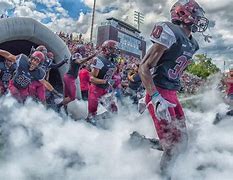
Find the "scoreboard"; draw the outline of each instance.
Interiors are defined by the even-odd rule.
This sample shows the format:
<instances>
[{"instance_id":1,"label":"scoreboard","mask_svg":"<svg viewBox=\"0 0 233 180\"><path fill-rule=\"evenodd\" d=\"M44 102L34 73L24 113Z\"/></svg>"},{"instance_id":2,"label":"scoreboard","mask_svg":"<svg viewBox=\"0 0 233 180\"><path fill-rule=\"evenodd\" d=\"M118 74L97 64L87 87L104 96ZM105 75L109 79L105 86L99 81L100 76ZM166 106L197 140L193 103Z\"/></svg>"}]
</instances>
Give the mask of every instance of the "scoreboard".
<instances>
[{"instance_id":1,"label":"scoreboard","mask_svg":"<svg viewBox=\"0 0 233 180\"><path fill-rule=\"evenodd\" d=\"M123 55L128 56L132 56L138 58L143 58L145 54L146 50L146 42L142 36L140 36L140 31L139 31L134 27L126 23L115 18L109 18L108 17L107 22L103 23L98 27L97 42L97 46L99 46L106 40L114 40L118 42L119 43L119 47Z\"/></svg>"}]
</instances>

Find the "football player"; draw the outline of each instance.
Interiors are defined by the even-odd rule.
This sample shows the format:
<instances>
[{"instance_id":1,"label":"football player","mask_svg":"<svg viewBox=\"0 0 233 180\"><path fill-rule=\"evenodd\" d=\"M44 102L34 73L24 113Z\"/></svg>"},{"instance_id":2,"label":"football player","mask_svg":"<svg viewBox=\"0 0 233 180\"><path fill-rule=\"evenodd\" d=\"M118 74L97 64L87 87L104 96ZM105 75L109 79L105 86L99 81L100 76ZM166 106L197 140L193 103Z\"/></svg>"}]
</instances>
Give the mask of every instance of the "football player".
<instances>
[{"instance_id":1,"label":"football player","mask_svg":"<svg viewBox=\"0 0 233 180\"><path fill-rule=\"evenodd\" d=\"M192 35L192 33L202 33L207 29L209 20L204 15L204 11L198 3L194 0L180 0L172 6L170 11L171 15L171 22L160 22L156 23L150 36L153 45L149 50L143 59L140 66L139 71L142 81L147 92L145 100L149 111L154 123L156 131L163 149L163 155L160 164L162 174L167 174L169 167L179 154L183 152L187 145L187 134L184 113L176 93L180 88L180 77L185 69L192 61L192 57L199 48L199 45ZM154 75L150 74L150 69L155 68Z\"/></svg>"}]
</instances>

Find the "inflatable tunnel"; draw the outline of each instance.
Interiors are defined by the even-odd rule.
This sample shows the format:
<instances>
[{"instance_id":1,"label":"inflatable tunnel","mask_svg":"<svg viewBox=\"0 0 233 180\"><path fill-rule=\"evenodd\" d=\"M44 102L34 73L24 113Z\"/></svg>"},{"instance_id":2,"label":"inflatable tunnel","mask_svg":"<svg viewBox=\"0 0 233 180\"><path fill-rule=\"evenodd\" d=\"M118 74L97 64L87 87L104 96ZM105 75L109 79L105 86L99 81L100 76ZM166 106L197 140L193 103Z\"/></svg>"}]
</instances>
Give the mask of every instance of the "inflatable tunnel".
<instances>
[{"instance_id":1,"label":"inflatable tunnel","mask_svg":"<svg viewBox=\"0 0 233 180\"><path fill-rule=\"evenodd\" d=\"M0 48L8 51L15 55L23 53L29 56L32 45L36 48L38 45L45 45L49 51L53 52L55 57L55 64L62 60L65 56L70 57L71 55L69 49L61 38L45 26L39 22L31 18L21 17L14 17L12 18L8 18L0 19ZM50 70L50 76L49 81L58 91L62 92L62 80L63 74L68 70L68 64L66 64L57 70ZM77 95L80 99L80 88L77 88ZM80 81L77 81L78 86Z\"/></svg>"}]
</instances>

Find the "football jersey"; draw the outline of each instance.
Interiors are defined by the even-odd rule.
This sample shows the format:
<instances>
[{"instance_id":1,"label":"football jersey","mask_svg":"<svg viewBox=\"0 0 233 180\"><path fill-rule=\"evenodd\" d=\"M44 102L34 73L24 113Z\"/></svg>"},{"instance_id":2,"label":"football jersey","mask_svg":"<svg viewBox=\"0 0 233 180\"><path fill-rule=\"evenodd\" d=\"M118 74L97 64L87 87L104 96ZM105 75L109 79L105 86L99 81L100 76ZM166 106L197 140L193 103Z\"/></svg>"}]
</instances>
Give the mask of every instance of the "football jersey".
<instances>
[{"instance_id":1,"label":"football jersey","mask_svg":"<svg viewBox=\"0 0 233 180\"><path fill-rule=\"evenodd\" d=\"M142 82L140 77L138 73L135 73L133 77L133 80L135 81L129 81L129 88L131 88L133 90L139 90L137 89L141 86Z\"/></svg>"},{"instance_id":2,"label":"football jersey","mask_svg":"<svg viewBox=\"0 0 233 180\"><path fill-rule=\"evenodd\" d=\"M168 48L167 49L162 56L158 62L153 74L153 80L156 86L166 89L173 90L180 90L180 77L186 68L192 61L192 57L195 52L199 49L198 43L192 36L188 37L182 28L179 26L169 22L161 22L156 24L151 34L150 38L152 42L160 44Z\"/></svg>"},{"instance_id":3,"label":"football jersey","mask_svg":"<svg viewBox=\"0 0 233 180\"><path fill-rule=\"evenodd\" d=\"M27 88L32 81L39 81L44 79L46 74L45 71L40 68L37 68L31 71L29 69L30 66L28 57L26 55L22 54L21 54L17 56L16 63L17 66L16 73L13 78L14 85L19 89L23 89Z\"/></svg>"},{"instance_id":4,"label":"football jersey","mask_svg":"<svg viewBox=\"0 0 233 180\"><path fill-rule=\"evenodd\" d=\"M42 69L46 72L48 72L50 69L50 67L52 63L52 59L51 59L47 57L46 58L42 65L41 66Z\"/></svg>"},{"instance_id":5,"label":"football jersey","mask_svg":"<svg viewBox=\"0 0 233 180\"><path fill-rule=\"evenodd\" d=\"M114 74L116 70L116 65L111 61L102 56L98 56L94 59L94 63L91 66L91 67L99 69L99 72L97 77L98 79L102 79L107 80L112 79L112 77ZM104 89L108 88L109 85L107 84L94 84L97 86Z\"/></svg>"},{"instance_id":6,"label":"football jersey","mask_svg":"<svg viewBox=\"0 0 233 180\"><path fill-rule=\"evenodd\" d=\"M76 59L82 59L82 58L81 54L77 53L71 56L73 57L70 59L70 64L69 69L67 73L68 74L74 77L75 78L77 78L80 67L80 64L76 63L75 64Z\"/></svg>"},{"instance_id":7,"label":"football jersey","mask_svg":"<svg viewBox=\"0 0 233 180\"><path fill-rule=\"evenodd\" d=\"M8 83L12 77L14 72L16 69L16 63L13 64L9 67L8 68L4 62L0 62L0 68L1 72L0 75L0 79L4 84L8 84Z\"/></svg>"}]
</instances>

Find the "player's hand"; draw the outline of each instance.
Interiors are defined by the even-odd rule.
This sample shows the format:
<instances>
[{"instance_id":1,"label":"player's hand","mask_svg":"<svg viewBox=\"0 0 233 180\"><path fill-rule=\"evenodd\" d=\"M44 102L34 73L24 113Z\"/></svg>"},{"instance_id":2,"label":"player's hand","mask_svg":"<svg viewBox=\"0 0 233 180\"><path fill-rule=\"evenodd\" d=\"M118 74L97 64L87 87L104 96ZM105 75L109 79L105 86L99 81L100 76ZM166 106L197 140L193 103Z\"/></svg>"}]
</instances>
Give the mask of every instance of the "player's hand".
<instances>
[{"instance_id":1,"label":"player's hand","mask_svg":"<svg viewBox=\"0 0 233 180\"><path fill-rule=\"evenodd\" d=\"M145 97L146 99L146 96L144 97L140 99L139 98L138 105L138 110L141 115L144 111L145 111L147 107Z\"/></svg>"},{"instance_id":2,"label":"player's hand","mask_svg":"<svg viewBox=\"0 0 233 180\"><path fill-rule=\"evenodd\" d=\"M65 55L64 58L63 62L64 61L66 63L68 63L69 58Z\"/></svg>"},{"instance_id":3,"label":"player's hand","mask_svg":"<svg viewBox=\"0 0 233 180\"><path fill-rule=\"evenodd\" d=\"M31 55L37 50L33 47L35 46L32 46L30 51L30 55Z\"/></svg>"},{"instance_id":4,"label":"player's hand","mask_svg":"<svg viewBox=\"0 0 233 180\"><path fill-rule=\"evenodd\" d=\"M171 108L176 106L176 104L173 104L166 100L157 92L152 96L152 97L151 101L148 103L152 103L154 107L155 111L155 114L159 121L160 120L166 120L170 122L171 120L171 116L168 109L170 106Z\"/></svg>"}]
</instances>

